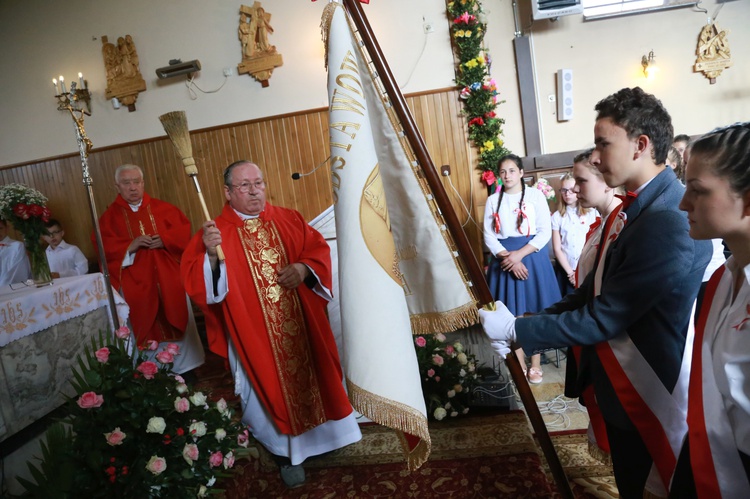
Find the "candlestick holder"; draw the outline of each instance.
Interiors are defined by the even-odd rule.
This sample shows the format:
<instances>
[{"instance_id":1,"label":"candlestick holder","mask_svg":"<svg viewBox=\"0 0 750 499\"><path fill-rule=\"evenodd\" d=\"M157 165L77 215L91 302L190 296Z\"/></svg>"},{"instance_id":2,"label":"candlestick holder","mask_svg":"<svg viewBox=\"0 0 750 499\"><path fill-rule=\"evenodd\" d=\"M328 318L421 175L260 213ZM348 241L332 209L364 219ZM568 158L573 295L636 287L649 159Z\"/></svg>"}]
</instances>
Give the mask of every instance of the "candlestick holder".
<instances>
[{"instance_id":1,"label":"candlestick holder","mask_svg":"<svg viewBox=\"0 0 750 499\"><path fill-rule=\"evenodd\" d=\"M86 109L85 114L91 116L91 98L89 90L86 88L78 88L75 81L70 84L70 91L61 93L56 95L58 102L58 110L64 111L71 107L77 111L81 110L80 105L81 103L85 104Z\"/></svg>"}]
</instances>

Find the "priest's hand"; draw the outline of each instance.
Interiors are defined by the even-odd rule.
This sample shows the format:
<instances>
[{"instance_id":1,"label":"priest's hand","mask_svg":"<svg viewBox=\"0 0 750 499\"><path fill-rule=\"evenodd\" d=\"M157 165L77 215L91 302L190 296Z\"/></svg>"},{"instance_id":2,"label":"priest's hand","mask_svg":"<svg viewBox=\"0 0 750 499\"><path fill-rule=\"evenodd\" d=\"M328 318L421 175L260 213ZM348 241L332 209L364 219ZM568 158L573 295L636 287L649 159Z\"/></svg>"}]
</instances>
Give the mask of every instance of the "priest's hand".
<instances>
[{"instance_id":1,"label":"priest's hand","mask_svg":"<svg viewBox=\"0 0 750 499\"><path fill-rule=\"evenodd\" d=\"M152 241L152 237L148 235L140 235L132 241L128 248L128 253L134 253L141 248L150 248Z\"/></svg>"},{"instance_id":2,"label":"priest's hand","mask_svg":"<svg viewBox=\"0 0 750 499\"><path fill-rule=\"evenodd\" d=\"M503 358L511 351L510 344L516 341L515 324L515 318L502 301L496 301L496 311L479 310L480 321L485 332L490 339L493 349Z\"/></svg>"},{"instance_id":3,"label":"priest's hand","mask_svg":"<svg viewBox=\"0 0 750 499\"><path fill-rule=\"evenodd\" d=\"M149 246L150 249L155 249L164 248L164 244L161 238L158 234L151 236L151 243Z\"/></svg>"},{"instance_id":4,"label":"priest's hand","mask_svg":"<svg viewBox=\"0 0 750 499\"><path fill-rule=\"evenodd\" d=\"M287 289L293 289L300 285L310 273L309 267L301 263L293 263L279 270L278 273L277 280L278 284Z\"/></svg>"},{"instance_id":5,"label":"priest's hand","mask_svg":"<svg viewBox=\"0 0 750 499\"><path fill-rule=\"evenodd\" d=\"M202 227L203 231L202 240L207 252L212 269L215 269L218 260L216 247L221 244L222 241L221 234L214 221L205 221Z\"/></svg>"}]
</instances>

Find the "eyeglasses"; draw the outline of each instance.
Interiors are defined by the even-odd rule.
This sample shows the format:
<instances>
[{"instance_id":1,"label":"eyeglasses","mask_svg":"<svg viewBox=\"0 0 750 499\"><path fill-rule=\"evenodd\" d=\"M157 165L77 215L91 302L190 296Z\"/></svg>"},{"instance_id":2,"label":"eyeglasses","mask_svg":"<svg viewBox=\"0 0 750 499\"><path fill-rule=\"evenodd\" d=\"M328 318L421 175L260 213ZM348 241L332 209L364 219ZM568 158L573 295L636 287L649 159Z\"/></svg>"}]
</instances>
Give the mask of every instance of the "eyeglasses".
<instances>
[{"instance_id":1,"label":"eyeglasses","mask_svg":"<svg viewBox=\"0 0 750 499\"><path fill-rule=\"evenodd\" d=\"M572 188L561 188L560 190L561 194L565 195L566 194L571 193L571 194L575 193L574 189Z\"/></svg>"},{"instance_id":2,"label":"eyeglasses","mask_svg":"<svg viewBox=\"0 0 750 499\"><path fill-rule=\"evenodd\" d=\"M240 184L232 184L231 187L243 193L249 192L252 187L259 190L265 186L265 182L262 180L258 181L252 182L243 182Z\"/></svg>"}]
</instances>

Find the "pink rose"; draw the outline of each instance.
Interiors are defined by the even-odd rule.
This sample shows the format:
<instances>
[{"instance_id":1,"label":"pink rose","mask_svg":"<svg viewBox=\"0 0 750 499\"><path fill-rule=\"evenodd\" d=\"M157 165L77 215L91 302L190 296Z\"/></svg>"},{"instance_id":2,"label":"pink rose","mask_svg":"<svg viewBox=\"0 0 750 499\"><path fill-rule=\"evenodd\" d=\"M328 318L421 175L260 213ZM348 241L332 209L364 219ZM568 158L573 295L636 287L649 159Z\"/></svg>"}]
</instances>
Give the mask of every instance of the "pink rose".
<instances>
[{"instance_id":1,"label":"pink rose","mask_svg":"<svg viewBox=\"0 0 750 499\"><path fill-rule=\"evenodd\" d=\"M146 469L150 471L153 475L158 475L165 471L167 466L165 459L157 456L152 456L146 465Z\"/></svg>"},{"instance_id":2,"label":"pink rose","mask_svg":"<svg viewBox=\"0 0 750 499\"><path fill-rule=\"evenodd\" d=\"M451 355L453 355L454 351L454 347L449 345L445 349L446 354Z\"/></svg>"},{"instance_id":3,"label":"pink rose","mask_svg":"<svg viewBox=\"0 0 750 499\"><path fill-rule=\"evenodd\" d=\"M158 347L159 343L157 341L153 340L148 340L146 344L146 348L151 351L155 351Z\"/></svg>"},{"instance_id":4,"label":"pink rose","mask_svg":"<svg viewBox=\"0 0 750 499\"><path fill-rule=\"evenodd\" d=\"M228 469L232 468L235 462L235 458L232 452L231 451L224 457L223 461L223 465L225 469Z\"/></svg>"},{"instance_id":5,"label":"pink rose","mask_svg":"<svg viewBox=\"0 0 750 499\"><path fill-rule=\"evenodd\" d=\"M166 350L163 350L156 355L156 358L160 363L165 364L173 363L174 361L174 357L171 353Z\"/></svg>"},{"instance_id":6,"label":"pink rose","mask_svg":"<svg viewBox=\"0 0 750 499\"><path fill-rule=\"evenodd\" d=\"M444 334L442 333L438 333L434 335L435 339L442 343L446 341L446 338Z\"/></svg>"},{"instance_id":7,"label":"pink rose","mask_svg":"<svg viewBox=\"0 0 750 499\"><path fill-rule=\"evenodd\" d=\"M416 338L415 342L417 346L421 347L425 347L426 345L426 341L424 337L420 336Z\"/></svg>"},{"instance_id":8,"label":"pink rose","mask_svg":"<svg viewBox=\"0 0 750 499\"><path fill-rule=\"evenodd\" d=\"M183 457L188 464L191 465L198 459L199 455L199 447L195 444L186 444L183 449L182 454Z\"/></svg>"},{"instance_id":9,"label":"pink rose","mask_svg":"<svg viewBox=\"0 0 750 499\"><path fill-rule=\"evenodd\" d=\"M166 351L175 356L180 354L179 353L180 349L179 345L178 345L174 343L168 343L167 348L166 346Z\"/></svg>"},{"instance_id":10,"label":"pink rose","mask_svg":"<svg viewBox=\"0 0 750 499\"><path fill-rule=\"evenodd\" d=\"M104 400L103 396L91 391L85 393L81 395L77 401L78 406L84 409L98 408L103 404Z\"/></svg>"},{"instance_id":11,"label":"pink rose","mask_svg":"<svg viewBox=\"0 0 750 499\"><path fill-rule=\"evenodd\" d=\"M185 383L184 377L183 379L182 376L178 375L175 375L174 378L178 383L183 384Z\"/></svg>"},{"instance_id":12,"label":"pink rose","mask_svg":"<svg viewBox=\"0 0 750 499\"><path fill-rule=\"evenodd\" d=\"M240 447L247 448L249 444L249 436L248 431L246 428L243 432L238 434L237 439L237 443Z\"/></svg>"},{"instance_id":13,"label":"pink rose","mask_svg":"<svg viewBox=\"0 0 750 499\"><path fill-rule=\"evenodd\" d=\"M174 404L175 410L179 413L183 413L189 410L190 406L189 400L183 397L177 397L175 400Z\"/></svg>"},{"instance_id":14,"label":"pink rose","mask_svg":"<svg viewBox=\"0 0 750 499\"><path fill-rule=\"evenodd\" d=\"M438 354L434 354L436 355L433 355L432 360L433 364L440 366L444 364L444 360L443 357Z\"/></svg>"},{"instance_id":15,"label":"pink rose","mask_svg":"<svg viewBox=\"0 0 750 499\"><path fill-rule=\"evenodd\" d=\"M433 377L435 375L435 371L433 369L429 369L427 372L428 377Z\"/></svg>"},{"instance_id":16,"label":"pink rose","mask_svg":"<svg viewBox=\"0 0 750 499\"><path fill-rule=\"evenodd\" d=\"M126 438L126 434L121 431L119 427L116 427L112 432L104 434L108 444L111 446L121 445L123 440Z\"/></svg>"},{"instance_id":17,"label":"pink rose","mask_svg":"<svg viewBox=\"0 0 750 499\"><path fill-rule=\"evenodd\" d=\"M116 330L116 334L117 338L122 339L126 339L130 336L130 331L128 327L126 326L122 326Z\"/></svg>"},{"instance_id":18,"label":"pink rose","mask_svg":"<svg viewBox=\"0 0 750 499\"><path fill-rule=\"evenodd\" d=\"M110 352L108 348L107 347L103 347L101 348L95 352L95 356L97 360L101 363L106 363L108 360Z\"/></svg>"},{"instance_id":19,"label":"pink rose","mask_svg":"<svg viewBox=\"0 0 750 499\"><path fill-rule=\"evenodd\" d=\"M210 455L209 460L210 467L217 467L222 465L223 461L223 455L220 451L216 451Z\"/></svg>"},{"instance_id":20,"label":"pink rose","mask_svg":"<svg viewBox=\"0 0 750 499\"><path fill-rule=\"evenodd\" d=\"M146 379L152 379L158 371L158 367L154 362L150 361L146 361L137 366L137 371L143 374Z\"/></svg>"}]
</instances>

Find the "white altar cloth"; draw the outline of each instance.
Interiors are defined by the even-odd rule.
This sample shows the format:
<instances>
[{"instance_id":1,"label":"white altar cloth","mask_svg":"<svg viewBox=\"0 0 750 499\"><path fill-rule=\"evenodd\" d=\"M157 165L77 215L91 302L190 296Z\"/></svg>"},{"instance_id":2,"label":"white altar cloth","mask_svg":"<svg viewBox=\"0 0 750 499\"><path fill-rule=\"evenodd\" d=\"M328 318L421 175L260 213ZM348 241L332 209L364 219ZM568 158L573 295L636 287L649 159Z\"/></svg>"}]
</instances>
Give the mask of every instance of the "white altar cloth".
<instances>
[{"instance_id":1,"label":"white altar cloth","mask_svg":"<svg viewBox=\"0 0 750 499\"><path fill-rule=\"evenodd\" d=\"M0 347L60 323L68 319L83 315L102 307L106 307L110 318L108 297L106 292L104 276L100 273L54 279L53 285L39 287L16 284L0 287ZM118 293L114 290L114 297L120 324L126 324L129 314L129 307Z\"/></svg>"}]
</instances>

